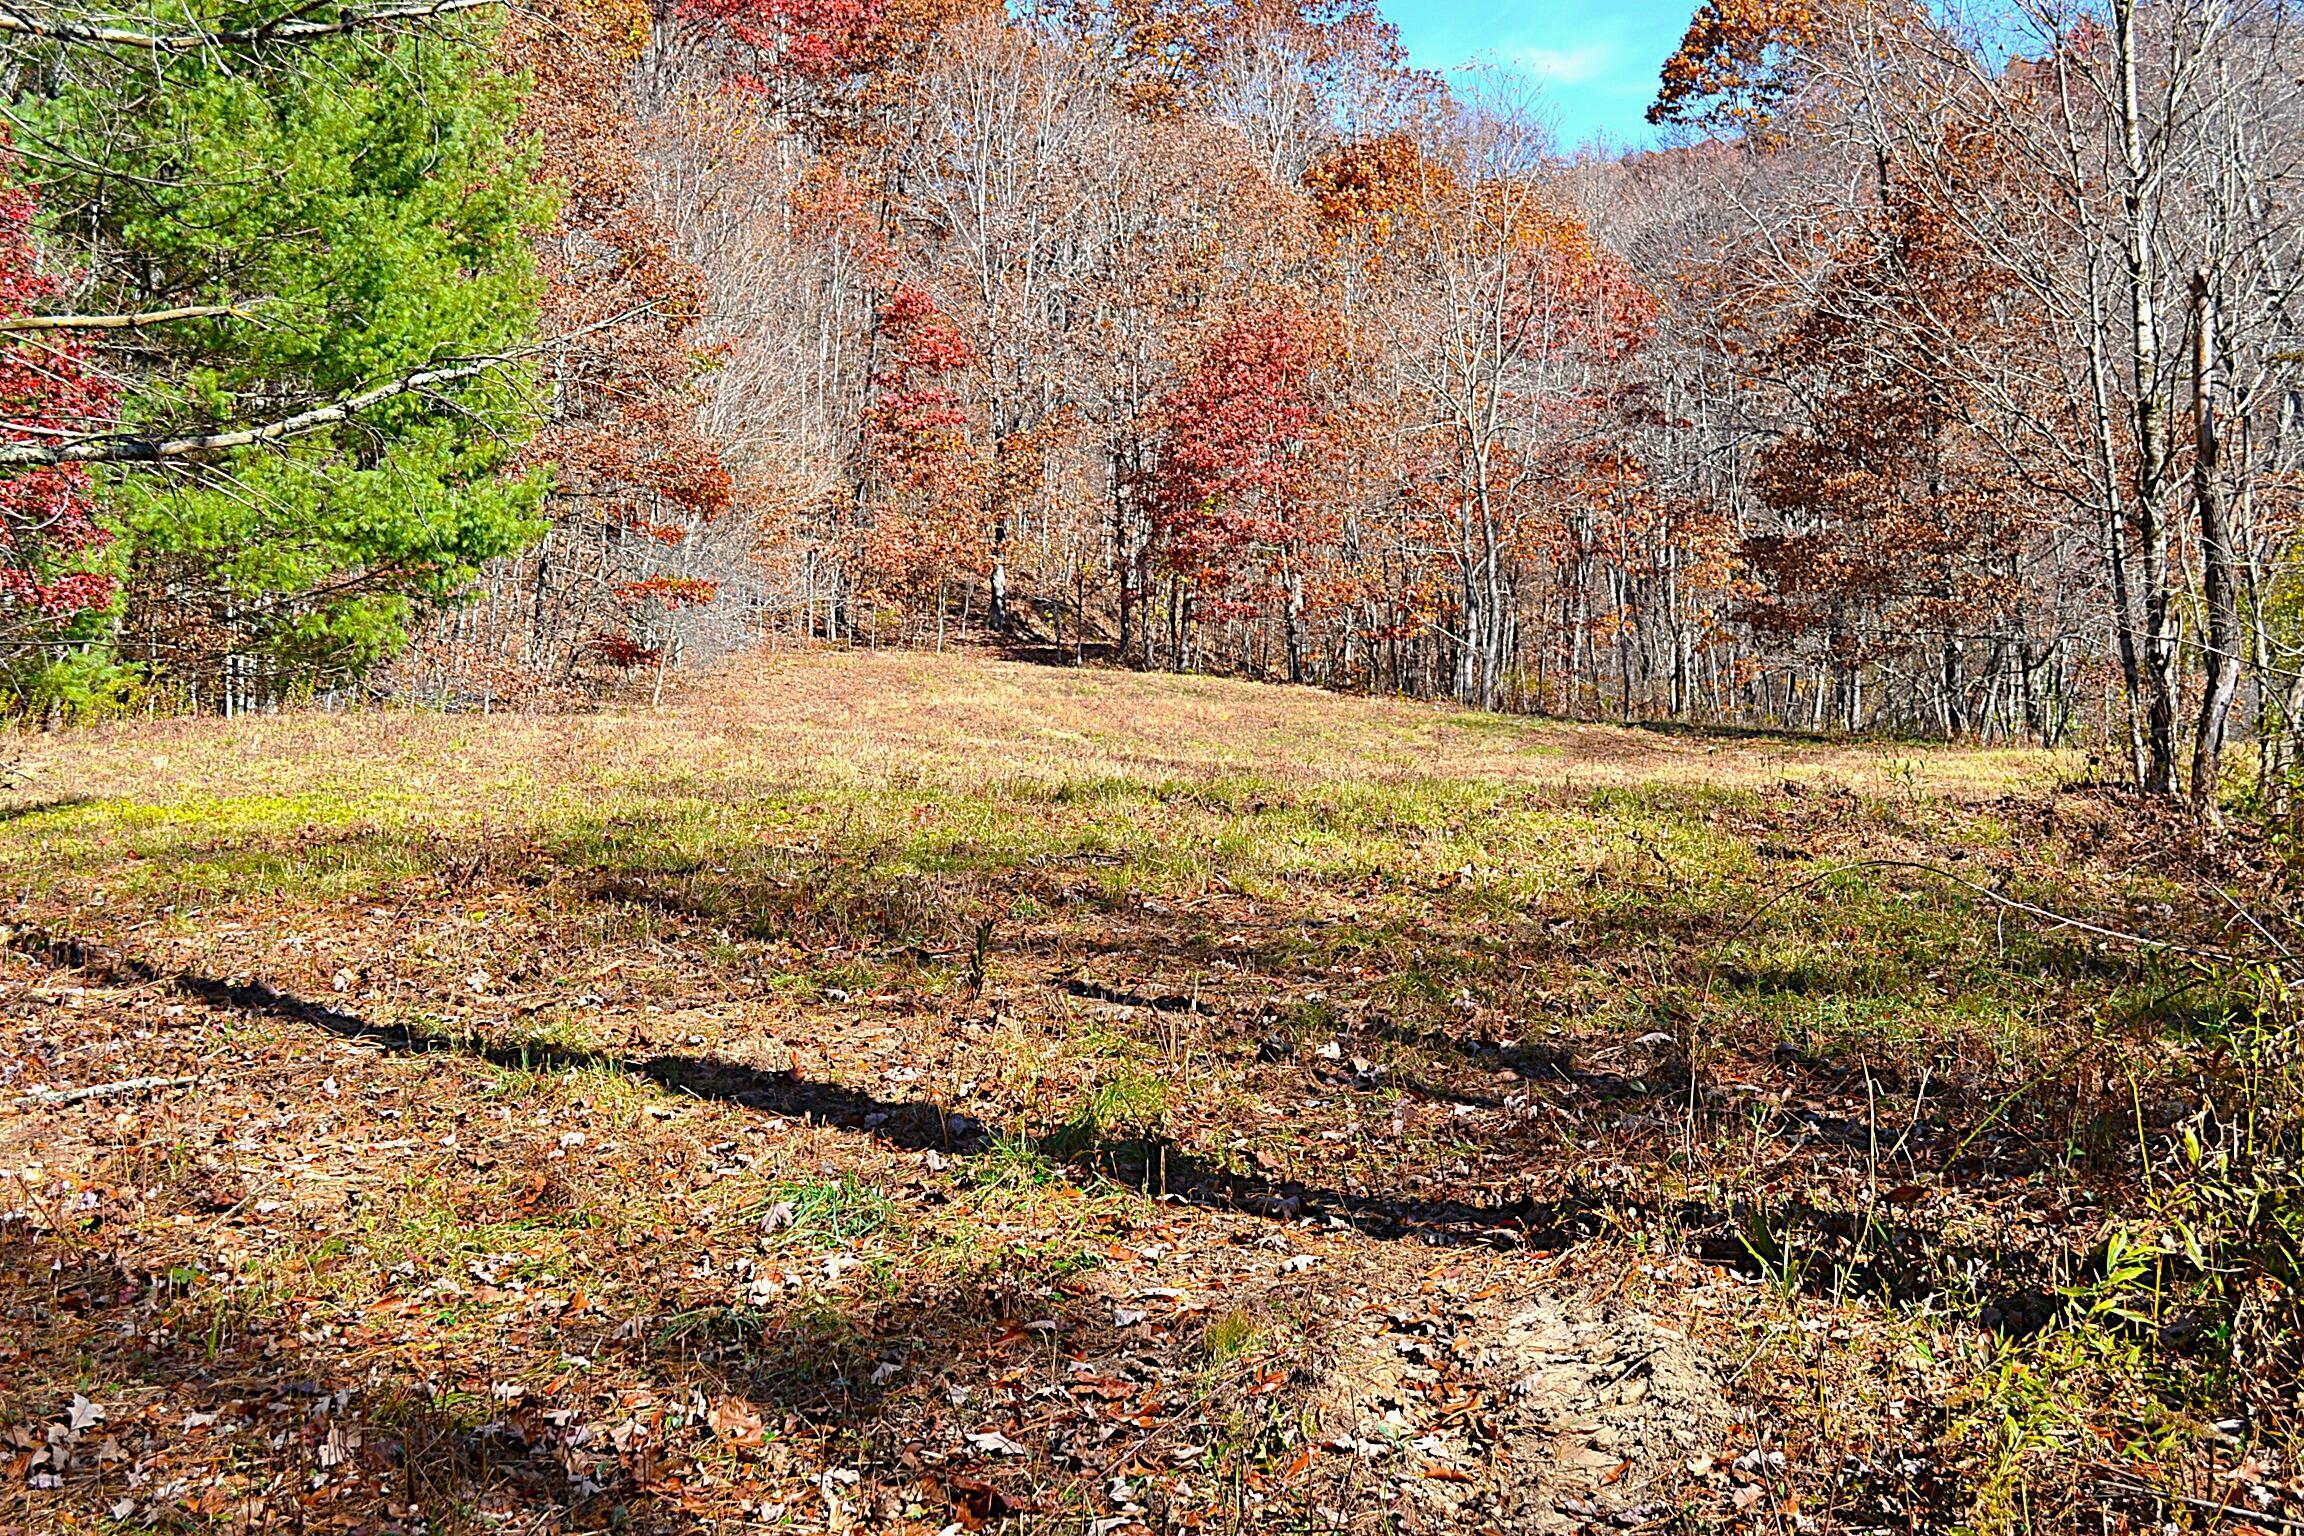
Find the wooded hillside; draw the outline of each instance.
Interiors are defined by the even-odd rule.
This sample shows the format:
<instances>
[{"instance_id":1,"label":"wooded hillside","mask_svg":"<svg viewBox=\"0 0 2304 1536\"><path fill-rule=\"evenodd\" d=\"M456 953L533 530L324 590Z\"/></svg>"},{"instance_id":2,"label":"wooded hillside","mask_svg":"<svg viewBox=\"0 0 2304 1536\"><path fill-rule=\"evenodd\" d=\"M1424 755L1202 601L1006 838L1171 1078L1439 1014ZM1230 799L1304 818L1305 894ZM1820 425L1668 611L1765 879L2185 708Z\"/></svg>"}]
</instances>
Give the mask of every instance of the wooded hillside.
<instances>
[{"instance_id":1,"label":"wooded hillside","mask_svg":"<svg viewBox=\"0 0 2304 1536\"><path fill-rule=\"evenodd\" d=\"M2215 810L2226 743L2253 735L2250 782L2283 808L2299 697L2293 578L2299 44L2285 7L2015 4L1965 17L1875 0L1711 1L1663 68L1654 112L1676 147L1638 154L1564 153L1525 87L1416 72L1366 0L1123 0L1001 8L951 0L565 0L522 11L457 4L269 13L210 3L176 15L10 11L11 663L19 709L97 713L147 692L236 710L370 682L456 707L599 683L777 638L933 646L985 635L1063 655L1575 715L1740 722L2088 745L2103 773Z\"/></svg>"}]
</instances>

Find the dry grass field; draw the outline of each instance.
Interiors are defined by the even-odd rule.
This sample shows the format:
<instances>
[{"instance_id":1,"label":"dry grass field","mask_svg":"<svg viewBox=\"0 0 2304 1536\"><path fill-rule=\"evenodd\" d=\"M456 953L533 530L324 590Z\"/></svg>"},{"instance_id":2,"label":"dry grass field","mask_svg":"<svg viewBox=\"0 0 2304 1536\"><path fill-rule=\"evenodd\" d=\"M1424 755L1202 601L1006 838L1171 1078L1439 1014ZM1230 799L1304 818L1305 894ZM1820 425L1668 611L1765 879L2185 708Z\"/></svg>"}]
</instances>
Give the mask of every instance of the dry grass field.
<instances>
[{"instance_id":1,"label":"dry grass field","mask_svg":"<svg viewBox=\"0 0 2304 1536\"><path fill-rule=\"evenodd\" d=\"M2199 1045L2245 1011L2232 973L2121 934L2223 952L2257 944L2247 863L2184 865L2135 806L2067 784L2080 765L2033 754L1553 724L1259 686L910 654L757 658L650 706L546 717L373 713L150 722L28 740L0 824L0 1432L0 1526L42 1531L1387 1531L2116 1529L2298 1507L2270 1422L2257 1424L2227 1314L2190 1332L2158 1255L2185 1229L2151 1158L2202 1104Z\"/></svg>"}]
</instances>

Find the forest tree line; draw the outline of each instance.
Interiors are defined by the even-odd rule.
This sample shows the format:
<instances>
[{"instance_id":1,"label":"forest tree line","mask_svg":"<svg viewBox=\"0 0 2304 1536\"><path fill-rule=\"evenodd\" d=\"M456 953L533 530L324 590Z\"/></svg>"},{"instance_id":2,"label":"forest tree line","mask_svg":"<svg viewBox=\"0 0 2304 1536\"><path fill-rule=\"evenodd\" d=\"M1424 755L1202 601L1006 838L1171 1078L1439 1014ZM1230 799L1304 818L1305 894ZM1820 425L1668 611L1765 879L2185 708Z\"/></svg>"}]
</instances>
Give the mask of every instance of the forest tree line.
<instances>
[{"instance_id":1,"label":"forest tree line","mask_svg":"<svg viewBox=\"0 0 2304 1536\"><path fill-rule=\"evenodd\" d=\"M987 635L1050 653L1575 715L2086 744L2113 776L2215 813L2231 742L2249 740L2247 783L2283 799L2304 707L2297 577L2299 37L2284 4L2023 0L1966 15L1895 0L1710 0L1662 71L1653 116L1669 148L1627 154L1557 144L1538 96L1493 70L1445 81L1413 68L1370 0L549 0L284 8L196 2L134 12L34 5L0 11L9 104L0 207L0 661L15 710L48 719L164 700L234 710L365 689L482 707L639 675L775 636L929 647Z\"/></svg>"}]
</instances>

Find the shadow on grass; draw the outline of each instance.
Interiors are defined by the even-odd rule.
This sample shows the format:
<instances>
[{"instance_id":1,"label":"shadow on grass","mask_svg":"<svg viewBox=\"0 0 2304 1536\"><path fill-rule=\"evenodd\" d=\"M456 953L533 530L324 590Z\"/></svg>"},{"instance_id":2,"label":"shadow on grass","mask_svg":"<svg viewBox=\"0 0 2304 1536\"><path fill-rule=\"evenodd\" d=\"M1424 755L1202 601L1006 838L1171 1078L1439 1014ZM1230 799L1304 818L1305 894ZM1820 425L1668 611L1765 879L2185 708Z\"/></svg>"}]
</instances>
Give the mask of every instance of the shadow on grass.
<instances>
[{"instance_id":1,"label":"shadow on grass","mask_svg":"<svg viewBox=\"0 0 2304 1536\"><path fill-rule=\"evenodd\" d=\"M803 1488L813 1510L828 1491L846 1518L876 1524L909 1505L974 1529L1008 1513L1081 1507L1168 1420L1221 1407L1221 1383L1198 1403L1160 1402L1157 1418L1113 1439L1095 1400L1115 1390L1159 1401L1158 1379L1137 1369L1145 1342L1104 1307L1022 1293L995 1262L926 1294L753 1306L689 1306L669 1292L637 1327L542 1321L499 1331L461 1357L412 1360L372 1348L356 1317L322 1330L186 1272L137 1269L83 1237L0 1222L0 1316L26 1355L0 1382L0 1430L29 1435L43 1447L38 1475L0 1490L0 1525L20 1530L117 1527L150 1530L352 1529L408 1533L516 1529L693 1533L707 1488L722 1514L751 1513L747 1483L782 1500ZM999 1457L964 1453L924 1466L905 1449L938 1439L946 1400L988 1399L1029 1372L1037 1382L1028 1423L999 1417L1009 1441ZM609 1404L596 1395L598 1381L637 1385ZM754 1425L732 1440L724 1417L731 1405ZM569 1374L579 1351L591 1385ZM106 1417L73 1414L82 1399Z\"/></svg>"},{"instance_id":2,"label":"shadow on grass","mask_svg":"<svg viewBox=\"0 0 2304 1536\"><path fill-rule=\"evenodd\" d=\"M482 1393L362 1367L348 1356L194 1288L186 1273L142 1273L92 1245L0 1225L0 1297L10 1302L11 1328L30 1353L0 1388L0 1420L46 1440L48 1475L10 1489L0 1517L11 1529L75 1529L68 1507L93 1529L106 1510L121 1530L256 1529L283 1487L393 1521L371 1529L407 1529L400 1517L453 1526L470 1507L510 1504L563 1519L596 1493L615 1499L622 1491L586 1479ZM179 1478L131 1477L118 1451L132 1404L157 1403L163 1411L134 1430L138 1464L179 1472ZM83 1396L108 1418L78 1423L67 1406ZM211 1461L221 1462L222 1476L195 1476ZM45 1298L46 1308L24 1308L31 1295Z\"/></svg>"},{"instance_id":3,"label":"shadow on grass","mask_svg":"<svg viewBox=\"0 0 2304 1536\"><path fill-rule=\"evenodd\" d=\"M402 1054L453 1053L516 1071L608 1070L648 1080L671 1092L818 1123L864 1130L906 1150L955 1149L954 1125L937 1106L923 1101L891 1102L852 1089L710 1057L676 1054L637 1056L546 1044L501 1044L386 1025L255 982L234 982L194 974L165 972L116 950L21 928L10 936L10 946L38 960L121 983L164 986L221 1009L309 1025L333 1036Z\"/></svg>"},{"instance_id":4,"label":"shadow on grass","mask_svg":"<svg viewBox=\"0 0 2304 1536\"><path fill-rule=\"evenodd\" d=\"M1834 1211L1797 1198L1770 1207L1659 1201L1636 1213L1622 1194L1583 1190L1558 1199L1493 1202L1356 1194L1231 1169L1165 1138L1097 1139L1043 1150L1157 1199L1290 1223L1309 1221L1383 1240L1447 1247L1556 1250L1603 1235L1621 1216L1662 1218L1697 1257L1812 1295L1868 1294L1902 1305L1940 1293L1950 1272L1991 1275L1995 1293L1982 1299L1988 1322L2025 1333L2052 1322L2061 1305L2038 1265L1997 1250L1946 1245L1941 1231L1887 1208L1868 1212ZM858 1132L900 1149L972 1156L994 1145L982 1126L926 1100L890 1101L856 1089L708 1057L675 1054L646 1056L546 1045L502 1045L384 1025L262 985L168 972L109 949L22 928L10 936L11 947L47 963L127 983L166 986L218 1008L291 1021L395 1053L452 1053L519 1070L606 1070L641 1078L672 1092ZM1860 1137L1864 1129L1852 1122L1809 1127L1825 1140ZM2086 1256L2060 1255L2064 1268L2084 1274ZM1644 1091L1645 1085L1611 1077L1609 1088Z\"/></svg>"}]
</instances>

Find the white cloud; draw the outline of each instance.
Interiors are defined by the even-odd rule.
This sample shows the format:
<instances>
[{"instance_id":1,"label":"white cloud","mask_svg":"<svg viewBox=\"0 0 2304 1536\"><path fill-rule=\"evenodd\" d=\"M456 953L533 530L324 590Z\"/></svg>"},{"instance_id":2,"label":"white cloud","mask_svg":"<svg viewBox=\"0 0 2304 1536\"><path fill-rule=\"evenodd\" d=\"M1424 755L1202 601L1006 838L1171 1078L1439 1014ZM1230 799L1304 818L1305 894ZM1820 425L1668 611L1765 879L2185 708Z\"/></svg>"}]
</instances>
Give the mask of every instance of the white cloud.
<instances>
[{"instance_id":1,"label":"white cloud","mask_svg":"<svg viewBox=\"0 0 2304 1536\"><path fill-rule=\"evenodd\" d=\"M1586 83L1606 74L1614 64L1614 49L1606 43L1595 43L1571 48L1530 46L1507 49L1502 56L1505 62L1548 84L1570 86Z\"/></svg>"}]
</instances>

